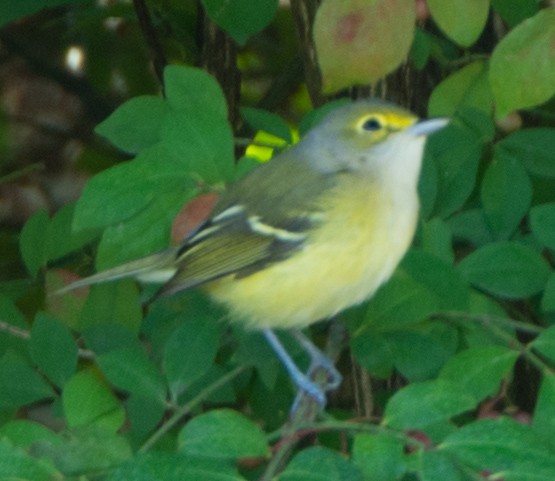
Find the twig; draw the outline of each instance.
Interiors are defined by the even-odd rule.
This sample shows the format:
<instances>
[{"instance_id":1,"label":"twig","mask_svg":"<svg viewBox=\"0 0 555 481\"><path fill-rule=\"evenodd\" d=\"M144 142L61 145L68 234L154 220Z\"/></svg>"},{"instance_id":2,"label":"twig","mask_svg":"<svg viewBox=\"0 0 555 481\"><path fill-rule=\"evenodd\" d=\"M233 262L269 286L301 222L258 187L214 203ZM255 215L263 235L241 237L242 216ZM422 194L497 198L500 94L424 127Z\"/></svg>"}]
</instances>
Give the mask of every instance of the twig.
<instances>
[{"instance_id":1,"label":"twig","mask_svg":"<svg viewBox=\"0 0 555 481\"><path fill-rule=\"evenodd\" d=\"M452 311L445 311L434 314L431 318L433 319L453 321L457 322L464 321L476 322L488 326L500 326L517 330L523 332L534 334L540 334L544 330L542 327L513 319L485 314L475 314L466 312Z\"/></svg>"},{"instance_id":2,"label":"twig","mask_svg":"<svg viewBox=\"0 0 555 481\"><path fill-rule=\"evenodd\" d=\"M226 384L236 377L248 368L250 367L246 365L242 365L237 367L204 389L196 396L184 405L178 408L170 418L158 428L158 430L153 433L138 450L139 453L144 453L155 444L184 417L191 412L193 408L205 399L206 397Z\"/></svg>"},{"instance_id":3,"label":"twig","mask_svg":"<svg viewBox=\"0 0 555 481\"><path fill-rule=\"evenodd\" d=\"M40 163L34 163L23 168L10 173L0 177L0 185L9 183L14 181L22 177L25 177L30 174L43 171L45 168L44 164Z\"/></svg>"},{"instance_id":4,"label":"twig","mask_svg":"<svg viewBox=\"0 0 555 481\"><path fill-rule=\"evenodd\" d=\"M29 330L18 327L5 321L0 321L0 332L2 331L7 333L10 335L26 340L31 340L31 333ZM95 353L89 349L78 348L78 356L82 359L93 360L95 357Z\"/></svg>"},{"instance_id":5,"label":"twig","mask_svg":"<svg viewBox=\"0 0 555 481\"><path fill-rule=\"evenodd\" d=\"M151 52L153 65L157 77L162 87L164 86L163 71L167 63L165 55L152 22L152 19L144 0L133 0L133 4L137 15L138 20L146 42Z\"/></svg>"},{"instance_id":6,"label":"twig","mask_svg":"<svg viewBox=\"0 0 555 481\"><path fill-rule=\"evenodd\" d=\"M5 321L0 321L0 331L4 331L13 336L27 340L31 339L31 335L28 330L15 326Z\"/></svg>"}]
</instances>

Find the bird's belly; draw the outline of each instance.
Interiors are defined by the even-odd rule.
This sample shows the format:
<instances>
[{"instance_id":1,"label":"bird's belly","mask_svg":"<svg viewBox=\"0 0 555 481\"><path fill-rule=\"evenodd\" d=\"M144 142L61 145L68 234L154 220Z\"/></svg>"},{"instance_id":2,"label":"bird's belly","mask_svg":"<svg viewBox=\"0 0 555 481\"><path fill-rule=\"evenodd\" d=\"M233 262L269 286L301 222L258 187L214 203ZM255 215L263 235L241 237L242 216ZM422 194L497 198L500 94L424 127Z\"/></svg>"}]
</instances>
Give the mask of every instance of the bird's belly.
<instances>
[{"instance_id":1,"label":"bird's belly","mask_svg":"<svg viewBox=\"0 0 555 481\"><path fill-rule=\"evenodd\" d=\"M320 320L329 318L346 308L359 303L370 297L391 275L412 241L417 217L417 200L413 209L398 209L392 204L389 209L381 206L382 216L349 215L345 217L335 216L336 222L328 222L314 233L303 248L287 259L276 263L248 276L239 279L225 278L208 286L208 291L216 301L223 303L229 308L232 318L254 329L303 327Z\"/></svg>"}]
</instances>

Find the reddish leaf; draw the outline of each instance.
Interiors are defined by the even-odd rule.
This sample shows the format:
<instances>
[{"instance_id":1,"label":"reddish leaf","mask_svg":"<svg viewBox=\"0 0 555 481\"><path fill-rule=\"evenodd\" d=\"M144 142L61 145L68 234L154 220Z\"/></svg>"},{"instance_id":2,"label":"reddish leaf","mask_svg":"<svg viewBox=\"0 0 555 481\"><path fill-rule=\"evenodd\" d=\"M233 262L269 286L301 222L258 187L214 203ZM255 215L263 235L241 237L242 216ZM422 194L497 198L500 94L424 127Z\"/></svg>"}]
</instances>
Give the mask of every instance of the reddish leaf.
<instances>
[{"instance_id":1,"label":"reddish leaf","mask_svg":"<svg viewBox=\"0 0 555 481\"><path fill-rule=\"evenodd\" d=\"M408 54L414 36L415 10L414 0L324 0L317 13L314 28L314 36L323 82L323 90L328 94L355 84L369 84L386 75L398 67Z\"/></svg>"},{"instance_id":2,"label":"reddish leaf","mask_svg":"<svg viewBox=\"0 0 555 481\"><path fill-rule=\"evenodd\" d=\"M208 217L219 197L219 194L213 192L209 193L203 194L188 202L181 210L176 217L173 223L172 228L171 238L173 242L177 243L184 239L189 233Z\"/></svg>"}]
</instances>

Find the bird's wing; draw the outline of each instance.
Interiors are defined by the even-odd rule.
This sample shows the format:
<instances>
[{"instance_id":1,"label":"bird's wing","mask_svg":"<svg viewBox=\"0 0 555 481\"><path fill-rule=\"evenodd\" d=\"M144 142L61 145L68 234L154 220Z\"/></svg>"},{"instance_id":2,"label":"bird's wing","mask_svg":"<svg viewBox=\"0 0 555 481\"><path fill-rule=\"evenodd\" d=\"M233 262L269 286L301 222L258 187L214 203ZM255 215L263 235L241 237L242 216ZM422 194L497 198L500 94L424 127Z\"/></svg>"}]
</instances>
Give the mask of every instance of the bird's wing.
<instances>
[{"instance_id":1,"label":"bird's wing","mask_svg":"<svg viewBox=\"0 0 555 481\"><path fill-rule=\"evenodd\" d=\"M270 264L285 259L302 246L311 228L321 220L316 201L320 193L325 190L327 179L318 174L310 176L301 171L305 166L279 159L295 185L288 184L279 188L283 180L276 184L275 175L284 175L274 168L259 168L251 173L257 178L247 180L247 186L256 186L257 194L245 190L245 184L241 181L228 192L216 207L211 219L184 241L178 252L176 261L177 271L173 278L161 288L161 294L169 294L192 287L232 274L241 277L251 274Z\"/></svg>"}]
</instances>

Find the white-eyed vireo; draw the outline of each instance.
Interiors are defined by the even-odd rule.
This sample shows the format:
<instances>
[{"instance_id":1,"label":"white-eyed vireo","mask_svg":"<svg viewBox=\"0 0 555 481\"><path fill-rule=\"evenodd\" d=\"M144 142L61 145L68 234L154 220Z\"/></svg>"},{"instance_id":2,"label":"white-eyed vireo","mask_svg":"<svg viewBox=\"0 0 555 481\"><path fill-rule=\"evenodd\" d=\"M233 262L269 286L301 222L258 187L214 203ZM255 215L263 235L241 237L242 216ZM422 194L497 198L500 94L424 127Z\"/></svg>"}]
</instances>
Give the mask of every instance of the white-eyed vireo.
<instances>
[{"instance_id":1,"label":"white-eyed vireo","mask_svg":"<svg viewBox=\"0 0 555 481\"><path fill-rule=\"evenodd\" d=\"M248 327L261 330L284 362L296 385L324 405L325 396L321 389L295 366L271 329L294 328L298 339L312 357L321 363L320 354L297 330L319 320L329 318L348 307L368 299L391 275L411 243L416 225L419 205L417 187L426 136L446 125L444 118L421 122L410 112L386 102L364 100L336 108L297 144L248 174L222 195L210 218L176 247L75 282L65 290L114 279L132 276L142 281L165 282L161 293L172 293L200 285L217 301L227 306L233 318L245 323ZM340 376L328 365L331 377L330 386L338 384Z\"/></svg>"}]
</instances>

